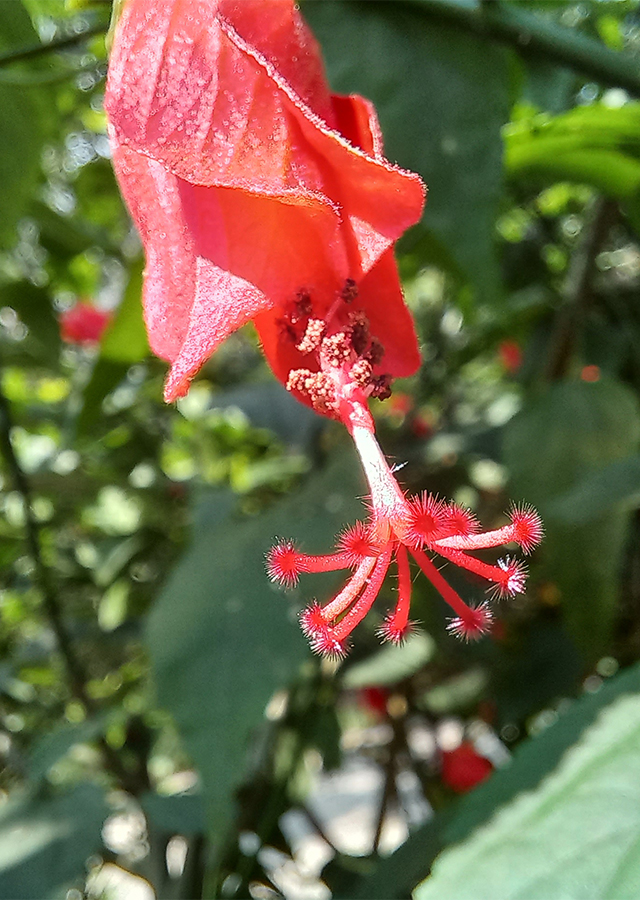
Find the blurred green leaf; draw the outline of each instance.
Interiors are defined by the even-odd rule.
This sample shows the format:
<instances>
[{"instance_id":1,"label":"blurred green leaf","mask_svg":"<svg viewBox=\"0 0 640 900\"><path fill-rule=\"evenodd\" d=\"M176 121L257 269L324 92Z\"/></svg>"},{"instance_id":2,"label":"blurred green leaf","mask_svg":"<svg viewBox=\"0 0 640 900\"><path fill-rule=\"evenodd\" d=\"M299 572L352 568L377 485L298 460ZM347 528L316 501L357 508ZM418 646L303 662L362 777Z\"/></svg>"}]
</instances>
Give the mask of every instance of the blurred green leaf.
<instances>
[{"instance_id":1,"label":"blurred green leaf","mask_svg":"<svg viewBox=\"0 0 640 900\"><path fill-rule=\"evenodd\" d=\"M242 778L250 731L261 723L266 705L274 691L288 683L309 654L289 599L270 586L264 568L264 554L279 536L292 535L311 549L327 547L344 521L363 511L355 498L362 493L362 482L356 473L352 455L344 455L309 479L302 490L258 517L242 520L229 515L216 522L215 510L199 514L200 527L194 532L193 544L173 574L151 614L147 634L160 703L172 712L190 753L203 778L203 789L213 841L219 846L230 811L233 790Z\"/></svg>"},{"instance_id":2,"label":"blurred green leaf","mask_svg":"<svg viewBox=\"0 0 640 900\"><path fill-rule=\"evenodd\" d=\"M201 796L188 794L165 796L149 792L140 798L141 805L153 828L168 835L182 835L187 837L204 833L206 829L206 824L203 800Z\"/></svg>"},{"instance_id":3,"label":"blurred green leaf","mask_svg":"<svg viewBox=\"0 0 640 900\"><path fill-rule=\"evenodd\" d=\"M129 281L121 303L113 320L102 339L100 347L100 354L95 364L91 377L83 390L82 403L78 416L77 426L79 433L87 433L100 418L102 409L102 401L124 378L130 366L144 359L150 353L142 313L141 293L142 289L142 261L129 272Z\"/></svg>"},{"instance_id":4,"label":"blurred green leaf","mask_svg":"<svg viewBox=\"0 0 640 900\"><path fill-rule=\"evenodd\" d=\"M607 649L614 620L617 597L617 579L628 517L624 510L615 509L571 526L554 515L554 500L610 464L636 451L640 437L640 414L637 398L626 386L611 380L591 384L581 381L555 384L521 411L505 428L504 457L511 474L512 495L517 499L524 499L538 507L545 523L546 538L538 553L542 564L541 576L558 588L567 627L589 662Z\"/></svg>"},{"instance_id":5,"label":"blurred green leaf","mask_svg":"<svg viewBox=\"0 0 640 900\"><path fill-rule=\"evenodd\" d=\"M61 343L58 320L54 312L48 291L25 280L6 283L0 286L0 306L12 307L29 330L29 335L25 342L30 353L40 361L51 366L57 366Z\"/></svg>"},{"instance_id":6,"label":"blurred green leaf","mask_svg":"<svg viewBox=\"0 0 640 900\"><path fill-rule=\"evenodd\" d=\"M636 197L640 191L640 103L629 103L620 108L611 108L602 104L580 107L555 117L542 114L510 124L504 131L506 171L513 176L576 181L590 184L610 196L622 200Z\"/></svg>"},{"instance_id":7,"label":"blurred green leaf","mask_svg":"<svg viewBox=\"0 0 640 900\"><path fill-rule=\"evenodd\" d=\"M112 322L105 333L101 343L101 358L130 365L145 358L150 353L142 312L142 272L143 264L141 260L130 272L128 284L122 301Z\"/></svg>"},{"instance_id":8,"label":"blurred green leaf","mask_svg":"<svg viewBox=\"0 0 640 900\"><path fill-rule=\"evenodd\" d=\"M430 189L423 223L412 231L404 246L410 250L411 240L425 244L431 231L447 247L464 272L485 297L499 292L492 233L502 182L502 147L499 128L508 120L509 106L507 54L502 49L477 40L457 27L434 21L418 9L392 2L349 2L306 3L302 9L323 47L332 89L346 93L360 92L375 103L385 138L385 154L392 160L423 175Z\"/></svg>"},{"instance_id":9,"label":"blurred green leaf","mask_svg":"<svg viewBox=\"0 0 640 900\"><path fill-rule=\"evenodd\" d=\"M59 896L58 892L76 880L80 881L86 874L85 862L89 856L101 848L101 831L103 822L108 812L102 790L93 785L85 784L64 795L48 799L35 797L15 798L9 801L0 815L0 900L37 900Z\"/></svg>"},{"instance_id":10,"label":"blurred green leaf","mask_svg":"<svg viewBox=\"0 0 640 900\"><path fill-rule=\"evenodd\" d=\"M640 456L635 455L612 463L601 470L588 476L573 487L568 493L557 498L551 507L554 517L573 523L590 519L610 510L613 506L622 505L628 508L636 508L640 500Z\"/></svg>"},{"instance_id":11,"label":"blurred green leaf","mask_svg":"<svg viewBox=\"0 0 640 900\"><path fill-rule=\"evenodd\" d=\"M74 745L92 741L100 734L104 727L104 722L98 718L92 718L78 724L65 724L42 736L38 741L34 743L30 751L27 766L29 778L33 783L45 778L52 766L65 756Z\"/></svg>"},{"instance_id":12,"label":"blurred green leaf","mask_svg":"<svg viewBox=\"0 0 640 900\"><path fill-rule=\"evenodd\" d=\"M8 245L13 243L15 227L33 193L40 176L40 160L44 144L52 129L51 101L43 87L31 88L25 85L0 83L0 106L2 113L0 120L0 183L2 187L0 198L0 244ZM38 37L31 23L28 13L20 2L3 3L0 19L0 52L8 52L38 43Z\"/></svg>"},{"instance_id":13,"label":"blurred green leaf","mask_svg":"<svg viewBox=\"0 0 640 900\"><path fill-rule=\"evenodd\" d=\"M393 685L419 671L432 657L435 651L435 643L429 635L421 631L411 634L401 646L387 645L363 661L348 668L343 679L344 686L351 689L373 686Z\"/></svg>"},{"instance_id":14,"label":"blurred green leaf","mask_svg":"<svg viewBox=\"0 0 640 900\"><path fill-rule=\"evenodd\" d=\"M640 694L618 699L605 710L537 790L516 799L463 845L449 849L435 863L432 875L414 891L415 900L512 900L525 897L529 900L615 900L637 897L640 890L640 809L637 786L640 781Z\"/></svg>"}]
</instances>

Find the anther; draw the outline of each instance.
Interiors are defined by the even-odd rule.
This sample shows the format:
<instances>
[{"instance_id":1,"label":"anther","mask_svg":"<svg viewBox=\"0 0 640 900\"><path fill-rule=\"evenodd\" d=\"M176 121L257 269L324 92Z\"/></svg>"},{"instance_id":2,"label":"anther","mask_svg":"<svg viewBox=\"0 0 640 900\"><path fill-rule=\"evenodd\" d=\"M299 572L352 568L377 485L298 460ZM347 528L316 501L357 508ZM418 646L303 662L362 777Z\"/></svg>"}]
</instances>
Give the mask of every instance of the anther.
<instances>
[{"instance_id":1,"label":"anther","mask_svg":"<svg viewBox=\"0 0 640 900\"><path fill-rule=\"evenodd\" d=\"M307 354L312 352L318 348L324 336L326 325L322 319L309 319L302 340L296 345L296 349L303 354Z\"/></svg>"},{"instance_id":2,"label":"anther","mask_svg":"<svg viewBox=\"0 0 640 900\"><path fill-rule=\"evenodd\" d=\"M370 395L371 396L380 400L387 400L391 395L391 375L386 374L375 377L371 380L372 388Z\"/></svg>"},{"instance_id":3,"label":"anther","mask_svg":"<svg viewBox=\"0 0 640 900\"><path fill-rule=\"evenodd\" d=\"M344 286L340 294L342 300L346 303L350 303L358 296L358 288L356 282L349 277L345 282Z\"/></svg>"},{"instance_id":4,"label":"anther","mask_svg":"<svg viewBox=\"0 0 640 900\"><path fill-rule=\"evenodd\" d=\"M352 352L350 336L345 331L341 331L323 339L321 343L321 352L323 361L332 366L338 367L349 361Z\"/></svg>"},{"instance_id":5,"label":"anther","mask_svg":"<svg viewBox=\"0 0 640 900\"><path fill-rule=\"evenodd\" d=\"M302 319L311 315L312 311L312 302L309 294L306 290L302 289L297 292L294 304L295 311L291 317L292 322L296 323Z\"/></svg>"},{"instance_id":6,"label":"anther","mask_svg":"<svg viewBox=\"0 0 640 900\"><path fill-rule=\"evenodd\" d=\"M301 368L299 369L291 370L289 373L286 385L286 390L291 391L297 391L301 393L308 393L307 383L313 378L314 373L307 369Z\"/></svg>"},{"instance_id":7,"label":"anther","mask_svg":"<svg viewBox=\"0 0 640 900\"><path fill-rule=\"evenodd\" d=\"M368 320L363 312L355 312L350 314L349 320L351 327L351 339L354 352L359 356L363 355L369 343L369 325Z\"/></svg>"},{"instance_id":8,"label":"anther","mask_svg":"<svg viewBox=\"0 0 640 900\"><path fill-rule=\"evenodd\" d=\"M384 347L376 338L373 338L365 355L374 367L382 361L385 352Z\"/></svg>"},{"instance_id":9,"label":"anther","mask_svg":"<svg viewBox=\"0 0 640 900\"><path fill-rule=\"evenodd\" d=\"M365 359L360 358L356 361L351 368L350 373L351 377L356 384L363 388L367 387L371 383L372 373L372 365Z\"/></svg>"}]
</instances>

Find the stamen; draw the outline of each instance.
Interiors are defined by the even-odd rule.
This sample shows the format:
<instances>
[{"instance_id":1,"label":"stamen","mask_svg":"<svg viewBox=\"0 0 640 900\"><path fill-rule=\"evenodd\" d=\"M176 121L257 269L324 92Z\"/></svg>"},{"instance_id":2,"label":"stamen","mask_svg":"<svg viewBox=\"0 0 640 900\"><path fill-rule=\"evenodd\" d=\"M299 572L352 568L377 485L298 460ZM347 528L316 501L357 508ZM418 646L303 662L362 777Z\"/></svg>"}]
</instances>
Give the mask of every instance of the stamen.
<instances>
[{"instance_id":1,"label":"stamen","mask_svg":"<svg viewBox=\"0 0 640 900\"><path fill-rule=\"evenodd\" d=\"M326 329L326 323L321 319L309 319L302 340L296 345L296 349L303 354L309 354L318 348L324 336Z\"/></svg>"},{"instance_id":2,"label":"stamen","mask_svg":"<svg viewBox=\"0 0 640 900\"><path fill-rule=\"evenodd\" d=\"M341 299L346 303L351 303L358 295L358 288L356 283L352 278L347 278L340 294Z\"/></svg>"},{"instance_id":3,"label":"stamen","mask_svg":"<svg viewBox=\"0 0 640 900\"><path fill-rule=\"evenodd\" d=\"M324 338L321 343L321 355L323 364L337 368L348 362L351 357L352 347L349 335L344 331L339 331L330 336Z\"/></svg>"}]
</instances>

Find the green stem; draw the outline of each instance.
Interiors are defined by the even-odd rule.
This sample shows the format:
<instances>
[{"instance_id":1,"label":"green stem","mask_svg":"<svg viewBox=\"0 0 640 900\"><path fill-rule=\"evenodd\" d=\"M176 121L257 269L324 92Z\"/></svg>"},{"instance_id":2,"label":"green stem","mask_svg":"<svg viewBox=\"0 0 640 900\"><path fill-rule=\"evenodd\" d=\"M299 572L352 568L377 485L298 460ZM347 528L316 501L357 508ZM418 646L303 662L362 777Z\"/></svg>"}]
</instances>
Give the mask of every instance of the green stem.
<instances>
[{"instance_id":1,"label":"green stem","mask_svg":"<svg viewBox=\"0 0 640 900\"><path fill-rule=\"evenodd\" d=\"M89 38L107 32L107 24L99 24L90 27L80 33L55 40L48 43L40 43L10 51L0 55L0 68L22 61L35 58L41 55L69 48Z\"/></svg>"},{"instance_id":2,"label":"green stem","mask_svg":"<svg viewBox=\"0 0 640 900\"><path fill-rule=\"evenodd\" d=\"M564 303L558 312L553 333L551 337L546 370L546 376L549 381L556 381L567 375L582 322L593 300L592 281L595 269L597 256L618 217L618 207L616 202L609 199L599 198L594 203L588 215L583 235L578 246L573 253L563 288Z\"/></svg>"},{"instance_id":3,"label":"green stem","mask_svg":"<svg viewBox=\"0 0 640 900\"><path fill-rule=\"evenodd\" d=\"M428 16L457 25L478 36L511 46L523 55L537 55L557 64L572 68L605 85L621 87L634 96L640 96L640 74L636 61L628 55L609 49L598 41L514 4L505 5L497 0L483 3L477 8L466 6L456 0L403 0L413 7L417 6Z\"/></svg>"}]
</instances>

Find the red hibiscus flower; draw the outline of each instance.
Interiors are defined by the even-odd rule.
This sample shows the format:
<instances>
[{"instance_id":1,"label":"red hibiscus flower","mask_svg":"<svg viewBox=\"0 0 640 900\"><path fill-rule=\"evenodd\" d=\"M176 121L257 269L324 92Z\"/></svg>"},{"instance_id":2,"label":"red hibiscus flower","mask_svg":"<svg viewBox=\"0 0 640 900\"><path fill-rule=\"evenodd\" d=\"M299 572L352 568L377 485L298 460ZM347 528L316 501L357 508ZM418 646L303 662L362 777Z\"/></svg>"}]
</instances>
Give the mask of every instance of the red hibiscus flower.
<instances>
[{"instance_id":1,"label":"red hibiscus flower","mask_svg":"<svg viewBox=\"0 0 640 900\"><path fill-rule=\"evenodd\" d=\"M89 345L98 343L112 318L109 312L99 309L89 302L82 300L61 314L59 319L61 337L65 342Z\"/></svg>"},{"instance_id":2,"label":"red hibiscus flower","mask_svg":"<svg viewBox=\"0 0 640 900\"><path fill-rule=\"evenodd\" d=\"M377 443L368 398L389 396L391 377L410 375L420 364L413 322L404 304L393 254L394 241L421 216L425 190L420 178L385 161L375 110L364 98L332 96L326 84L318 47L291 0L128 0L116 32L105 99L117 177L146 249L144 308L152 350L172 363L164 390L167 401L185 394L191 379L222 340L247 321L254 321L273 372L306 404L345 423L361 458L371 493L371 518L342 534L335 553L317 557L299 552L291 542L282 542L269 553L268 570L273 579L289 586L304 572L353 569L345 588L325 606L314 604L302 613L302 625L316 652L339 657L347 651L349 634L371 608L393 560L398 570L398 600L380 632L383 638L397 643L410 631L410 555L456 613L449 628L463 637L476 638L491 628L489 605L467 606L446 582L425 551L430 551L488 581L499 596L511 596L524 590L524 566L508 557L493 565L477 559L472 552L516 541L526 553L542 538L538 514L527 508L513 508L506 526L481 534L472 513L428 495L409 500L400 488Z\"/></svg>"},{"instance_id":3,"label":"red hibiscus flower","mask_svg":"<svg viewBox=\"0 0 640 900\"><path fill-rule=\"evenodd\" d=\"M332 96L326 83L317 44L291 0L128 0L116 32L105 99L117 178L143 240L146 256L144 307L151 348L172 364L164 392L168 402L186 393L190 380L215 349L234 330L253 319L273 372L302 400L331 415L300 383L290 382L290 370L320 371L321 365L305 336L308 326L322 321L325 331L366 318L371 371L367 373L369 392L384 393L387 376L405 376L417 370L419 357L412 320L404 304L391 248L398 237L421 217L425 190L420 178L385 161L378 122L372 104L359 96ZM349 310L335 302L346 296Z\"/></svg>"}]
</instances>

